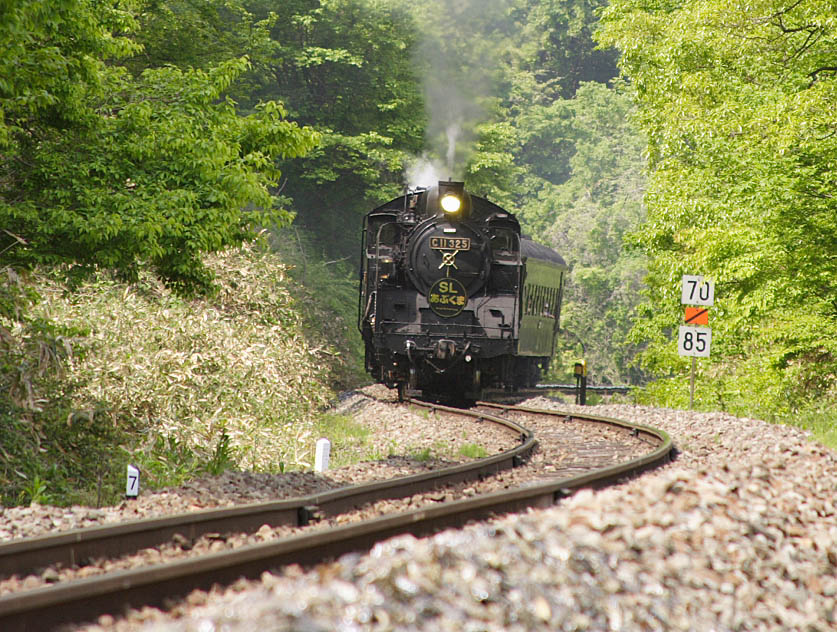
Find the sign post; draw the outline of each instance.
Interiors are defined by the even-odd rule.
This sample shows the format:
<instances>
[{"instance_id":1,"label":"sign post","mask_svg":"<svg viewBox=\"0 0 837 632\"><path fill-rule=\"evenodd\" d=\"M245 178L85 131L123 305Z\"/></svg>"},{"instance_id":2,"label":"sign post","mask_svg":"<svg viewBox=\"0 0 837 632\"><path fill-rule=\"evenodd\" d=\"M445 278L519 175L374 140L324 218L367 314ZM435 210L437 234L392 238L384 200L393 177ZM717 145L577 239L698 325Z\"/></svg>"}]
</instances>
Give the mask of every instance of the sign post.
<instances>
[{"instance_id":1,"label":"sign post","mask_svg":"<svg viewBox=\"0 0 837 632\"><path fill-rule=\"evenodd\" d=\"M125 495L128 500L137 499L139 493L140 481L140 472L139 468L132 464L128 464L127 468L126 491Z\"/></svg>"},{"instance_id":2,"label":"sign post","mask_svg":"<svg viewBox=\"0 0 837 632\"><path fill-rule=\"evenodd\" d=\"M704 280L703 276L689 275L684 275L682 280L681 295L681 304L691 306L685 308L684 320L685 324L680 326L678 340L678 352L680 356L691 357L690 394L690 411L694 406L694 400L696 361L696 357L709 357L712 337L712 330L708 327L709 321L709 312L708 307L714 305L714 282Z\"/></svg>"}]
</instances>

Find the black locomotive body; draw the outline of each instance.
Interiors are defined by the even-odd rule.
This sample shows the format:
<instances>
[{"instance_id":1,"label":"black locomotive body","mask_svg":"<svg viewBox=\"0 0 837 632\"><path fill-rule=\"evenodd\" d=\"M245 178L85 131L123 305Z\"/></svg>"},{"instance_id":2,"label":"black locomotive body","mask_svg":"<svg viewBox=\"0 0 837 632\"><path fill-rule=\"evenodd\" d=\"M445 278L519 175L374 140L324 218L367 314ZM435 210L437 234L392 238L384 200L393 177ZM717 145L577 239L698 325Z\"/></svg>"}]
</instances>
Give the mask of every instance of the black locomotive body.
<instances>
[{"instance_id":1,"label":"black locomotive body","mask_svg":"<svg viewBox=\"0 0 837 632\"><path fill-rule=\"evenodd\" d=\"M464 402L477 400L483 388L513 389L533 385L548 366L558 332L565 263L558 253L522 237L516 217L486 199L466 193L463 183L442 181L437 186L405 194L369 212L364 221L358 325L366 347L366 368L376 381L398 389L402 397L407 394L445 401Z\"/></svg>"}]
</instances>

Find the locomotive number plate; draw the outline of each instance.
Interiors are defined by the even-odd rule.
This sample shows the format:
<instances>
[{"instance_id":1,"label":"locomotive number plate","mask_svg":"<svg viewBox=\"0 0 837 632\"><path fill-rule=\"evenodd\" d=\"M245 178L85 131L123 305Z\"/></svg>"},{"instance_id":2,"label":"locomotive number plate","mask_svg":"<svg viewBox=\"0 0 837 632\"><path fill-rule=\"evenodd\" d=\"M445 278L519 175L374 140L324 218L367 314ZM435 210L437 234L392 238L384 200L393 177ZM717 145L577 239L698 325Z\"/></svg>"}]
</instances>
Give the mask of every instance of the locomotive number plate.
<instances>
[{"instance_id":1,"label":"locomotive number plate","mask_svg":"<svg viewBox=\"0 0 837 632\"><path fill-rule=\"evenodd\" d=\"M431 249L448 250L458 250L460 251L469 250L471 242L470 238L440 237L430 237L430 245Z\"/></svg>"}]
</instances>

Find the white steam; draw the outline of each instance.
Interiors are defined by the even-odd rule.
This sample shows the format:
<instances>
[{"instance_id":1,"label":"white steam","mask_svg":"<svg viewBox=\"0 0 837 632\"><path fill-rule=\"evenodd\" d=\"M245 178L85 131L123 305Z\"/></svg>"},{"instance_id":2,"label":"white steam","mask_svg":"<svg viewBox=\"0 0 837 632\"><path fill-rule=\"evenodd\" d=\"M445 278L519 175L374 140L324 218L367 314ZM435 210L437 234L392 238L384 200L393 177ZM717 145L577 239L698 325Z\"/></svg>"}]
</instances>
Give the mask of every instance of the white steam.
<instances>
[{"instance_id":1,"label":"white steam","mask_svg":"<svg viewBox=\"0 0 837 632\"><path fill-rule=\"evenodd\" d=\"M436 184L440 180L445 179L443 175L443 166L437 162L430 159L426 153L407 166L406 174L407 183L410 188L423 187L428 188Z\"/></svg>"},{"instance_id":2,"label":"white steam","mask_svg":"<svg viewBox=\"0 0 837 632\"><path fill-rule=\"evenodd\" d=\"M446 127L447 149L446 156L448 171L449 173L453 173L457 139L461 136L462 130L460 123L451 123Z\"/></svg>"},{"instance_id":3,"label":"white steam","mask_svg":"<svg viewBox=\"0 0 837 632\"><path fill-rule=\"evenodd\" d=\"M496 91L500 62L495 56L509 22L513 3L509 0L426 0L413 7L417 22L422 25L422 38L415 51L415 63L423 79L424 96L428 118L426 133L429 158L425 155L409 168L404 178L412 185L428 186L441 179L462 178L477 135L477 128L487 118L491 100Z\"/></svg>"}]
</instances>

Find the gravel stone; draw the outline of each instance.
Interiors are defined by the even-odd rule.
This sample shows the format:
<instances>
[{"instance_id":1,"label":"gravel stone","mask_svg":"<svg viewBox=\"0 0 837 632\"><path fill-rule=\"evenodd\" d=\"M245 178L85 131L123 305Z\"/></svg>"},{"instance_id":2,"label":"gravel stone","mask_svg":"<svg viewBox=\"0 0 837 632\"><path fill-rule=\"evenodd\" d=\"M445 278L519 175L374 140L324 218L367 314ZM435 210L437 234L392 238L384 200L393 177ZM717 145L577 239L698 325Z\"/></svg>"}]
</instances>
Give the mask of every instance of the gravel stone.
<instances>
[{"instance_id":1,"label":"gravel stone","mask_svg":"<svg viewBox=\"0 0 837 632\"><path fill-rule=\"evenodd\" d=\"M167 614L148 608L121 620L103 619L85 630L230 631L261 629L290 630L649 630L837 630L837 455L797 429L729 415L619 405L585 406L584 411L664 428L674 439L680 454L670 465L618 486L598 491L581 491L552 508L521 513L424 538L401 536L377 545L368 555L353 554L307 571L294 566L227 589L195 594ZM538 398L527 405L573 411L576 407ZM362 416L364 406L353 404Z\"/></svg>"},{"instance_id":2,"label":"gravel stone","mask_svg":"<svg viewBox=\"0 0 837 632\"><path fill-rule=\"evenodd\" d=\"M228 471L218 476L203 477L178 487L155 491L142 490L138 498L100 509L79 506L61 507L34 504L28 507L0 507L0 542L51 534L57 532L249 503L272 501L318 493L353 484L410 475L470 460L457 452L464 443L478 444L490 455L504 451L514 444L513 437L506 431L487 424L476 427L472 422L447 420L415 412L405 414L404 410L369 398L370 394L391 402L396 399L388 388L375 386L365 390L367 394L357 392L346 395L335 412L346 414L357 412L357 420L373 429L370 450L383 456L374 461L355 464L323 472L290 472L279 474Z\"/></svg>"}]
</instances>

